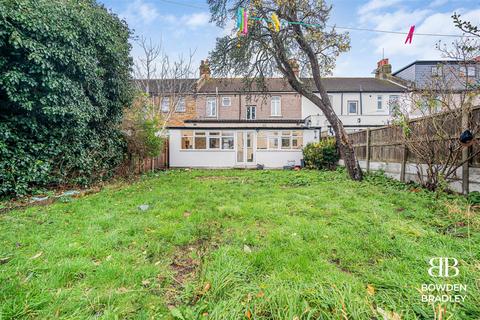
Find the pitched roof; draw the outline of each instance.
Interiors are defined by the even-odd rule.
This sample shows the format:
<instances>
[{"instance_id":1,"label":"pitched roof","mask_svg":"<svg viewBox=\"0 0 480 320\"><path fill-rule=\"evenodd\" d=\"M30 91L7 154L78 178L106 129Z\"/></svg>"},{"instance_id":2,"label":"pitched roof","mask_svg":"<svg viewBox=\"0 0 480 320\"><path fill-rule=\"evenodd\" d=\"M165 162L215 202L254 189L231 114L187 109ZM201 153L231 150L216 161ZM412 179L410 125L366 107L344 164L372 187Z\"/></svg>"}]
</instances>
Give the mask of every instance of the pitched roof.
<instances>
[{"instance_id":1,"label":"pitched roof","mask_svg":"<svg viewBox=\"0 0 480 320\"><path fill-rule=\"evenodd\" d=\"M403 92L404 88L389 81L379 79L370 77L356 78L332 77L322 78L322 82L328 92L357 92L361 91L366 92ZM199 88L198 93L209 93L222 92L226 93L249 92L259 92L261 88L255 81L250 86L246 84L244 80L240 78L210 78ZM264 84L268 92L295 92L285 78L266 78ZM302 81L314 88L313 78L304 78Z\"/></svg>"},{"instance_id":2,"label":"pitched roof","mask_svg":"<svg viewBox=\"0 0 480 320\"><path fill-rule=\"evenodd\" d=\"M147 84L149 88L149 92L153 94L157 94L161 92L168 94L173 92L178 93L194 93L196 86L197 79L152 79L148 80L144 79L133 79L135 85L143 91L145 91Z\"/></svg>"},{"instance_id":3,"label":"pitched roof","mask_svg":"<svg viewBox=\"0 0 480 320\"><path fill-rule=\"evenodd\" d=\"M327 77L322 79L322 82L328 92L404 92L404 88L392 82L371 77ZM225 93L258 92L262 91L260 84L254 81L249 84L242 78L211 78L205 80L202 84L198 86L198 93ZM187 88L191 88L192 93L195 91L197 79L181 79L174 81L167 79L163 80L150 80L149 85L150 92L154 94L160 91L171 92L171 87L175 87L177 92L185 92ZM295 92L285 78L266 78L264 84L267 92ZM312 89L315 87L312 78L303 78L302 81L309 85ZM144 80L133 80L143 88L147 82Z\"/></svg>"}]
</instances>

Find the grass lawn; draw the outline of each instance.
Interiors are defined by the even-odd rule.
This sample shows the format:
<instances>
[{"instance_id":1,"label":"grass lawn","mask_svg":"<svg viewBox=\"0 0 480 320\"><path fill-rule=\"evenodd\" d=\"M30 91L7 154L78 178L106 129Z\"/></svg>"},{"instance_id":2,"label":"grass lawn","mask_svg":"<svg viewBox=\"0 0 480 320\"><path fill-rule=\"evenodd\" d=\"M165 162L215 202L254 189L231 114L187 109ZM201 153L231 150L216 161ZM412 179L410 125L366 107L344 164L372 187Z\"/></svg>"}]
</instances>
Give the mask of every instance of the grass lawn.
<instances>
[{"instance_id":1,"label":"grass lawn","mask_svg":"<svg viewBox=\"0 0 480 320\"><path fill-rule=\"evenodd\" d=\"M438 303L426 303L421 300L421 284L467 284L467 292L453 293L467 296L463 302L441 304L447 308L443 319L480 319L480 218L466 209L463 199L443 196L437 199L434 194L408 188L378 177L359 183L348 180L344 172L290 171L189 171L173 170L144 177L131 185L116 183L98 193L45 206L36 206L0 214L0 319L22 318L183 319L432 319ZM459 260L460 276L451 278L432 278L427 271L431 257L453 257ZM138 205L149 204L149 210L141 211Z\"/></svg>"}]
</instances>

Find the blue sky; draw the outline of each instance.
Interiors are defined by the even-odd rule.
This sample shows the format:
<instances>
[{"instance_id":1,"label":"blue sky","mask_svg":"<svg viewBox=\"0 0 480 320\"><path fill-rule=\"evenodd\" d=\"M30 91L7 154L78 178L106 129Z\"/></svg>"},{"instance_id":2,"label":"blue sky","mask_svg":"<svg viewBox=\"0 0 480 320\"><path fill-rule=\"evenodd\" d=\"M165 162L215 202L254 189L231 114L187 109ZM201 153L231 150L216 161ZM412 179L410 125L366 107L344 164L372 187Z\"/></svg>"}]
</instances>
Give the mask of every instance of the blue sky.
<instances>
[{"instance_id":1,"label":"blue sky","mask_svg":"<svg viewBox=\"0 0 480 320\"><path fill-rule=\"evenodd\" d=\"M187 55L191 50L195 50L195 64L207 57L209 51L214 47L216 38L227 32L209 23L209 13L205 0L98 0L128 22L129 26L134 29L136 35L142 35L157 43L161 42L164 50L172 57ZM420 33L457 34L461 33L453 26L451 16L453 12L461 13L464 18L480 26L480 0L436 0L432 1L412 0L374 0L356 1L338 0L328 2L333 4L332 14L330 23L339 26L408 32L411 25L415 25L415 31ZM382 54L383 49L394 71L415 60L436 59L441 57L439 52L435 49L435 42L440 41L450 43L452 38L414 36L412 44L404 44L405 35L388 34L359 31L350 31L351 43L351 50L343 54L337 61L337 66L333 72L333 76L370 76ZM132 54L134 58L139 55L139 49L135 44Z\"/></svg>"}]
</instances>

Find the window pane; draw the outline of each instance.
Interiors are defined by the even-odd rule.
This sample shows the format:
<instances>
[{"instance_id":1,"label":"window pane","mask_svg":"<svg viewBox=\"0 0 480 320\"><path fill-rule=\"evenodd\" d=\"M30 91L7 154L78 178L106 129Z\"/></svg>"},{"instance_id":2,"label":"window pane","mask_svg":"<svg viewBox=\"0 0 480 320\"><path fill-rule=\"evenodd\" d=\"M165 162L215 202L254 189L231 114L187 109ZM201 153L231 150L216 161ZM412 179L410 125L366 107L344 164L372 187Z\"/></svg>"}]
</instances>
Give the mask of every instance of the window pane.
<instances>
[{"instance_id":1,"label":"window pane","mask_svg":"<svg viewBox=\"0 0 480 320\"><path fill-rule=\"evenodd\" d=\"M278 146L279 142L277 137L269 137L268 142L269 140L269 144L268 148L271 149L278 149Z\"/></svg>"},{"instance_id":2,"label":"window pane","mask_svg":"<svg viewBox=\"0 0 480 320\"><path fill-rule=\"evenodd\" d=\"M222 149L234 149L234 138L232 137L222 137Z\"/></svg>"},{"instance_id":3,"label":"window pane","mask_svg":"<svg viewBox=\"0 0 480 320\"><path fill-rule=\"evenodd\" d=\"M191 130L183 130L182 132L182 136L193 136L193 131Z\"/></svg>"},{"instance_id":4,"label":"window pane","mask_svg":"<svg viewBox=\"0 0 480 320\"><path fill-rule=\"evenodd\" d=\"M220 132L209 132L209 135L212 136L219 136L220 134Z\"/></svg>"},{"instance_id":5,"label":"window pane","mask_svg":"<svg viewBox=\"0 0 480 320\"><path fill-rule=\"evenodd\" d=\"M212 149L219 149L220 147L220 138L216 138L210 137L209 140L209 148Z\"/></svg>"},{"instance_id":6,"label":"window pane","mask_svg":"<svg viewBox=\"0 0 480 320\"><path fill-rule=\"evenodd\" d=\"M381 96L377 96L377 109L382 109L383 107L383 97Z\"/></svg>"},{"instance_id":7,"label":"window pane","mask_svg":"<svg viewBox=\"0 0 480 320\"><path fill-rule=\"evenodd\" d=\"M267 149L267 132L265 131L259 131L257 134L257 149L263 149L261 150Z\"/></svg>"},{"instance_id":8,"label":"window pane","mask_svg":"<svg viewBox=\"0 0 480 320\"><path fill-rule=\"evenodd\" d=\"M282 137L282 146L281 144L282 149L289 149L290 147L290 137Z\"/></svg>"},{"instance_id":9,"label":"window pane","mask_svg":"<svg viewBox=\"0 0 480 320\"><path fill-rule=\"evenodd\" d=\"M181 149L193 149L193 137L182 137L181 142Z\"/></svg>"},{"instance_id":10,"label":"window pane","mask_svg":"<svg viewBox=\"0 0 480 320\"><path fill-rule=\"evenodd\" d=\"M162 97L161 107L161 111L164 112L168 112L169 110L169 106L170 102L169 97L164 97L163 99Z\"/></svg>"},{"instance_id":11,"label":"window pane","mask_svg":"<svg viewBox=\"0 0 480 320\"><path fill-rule=\"evenodd\" d=\"M195 137L195 149L206 149L206 137Z\"/></svg>"},{"instance_id":12,"label":"window pane","mask_svg":"<svg viewBox=\"0 0 480 320\"><path fill-rule=\"evenodd\" d=\"M230 97L223 97L222 100L222 106L228 107L226 106L231 106L231 101Z\"/></svg>"},{"instance_id":13,"label":"window pane","mask_svg":"<svg viewBox=\"0 0 480 320\"><path fill-rule=\"evenodd\" d=\"M349 102L348 105L349 109L348 112L351 113L357 113L357 103L355 102Z\"/></svg>"},{"instance_id":14,"label":"window pane","mask_svg":"<svg viewBox=\"0 0 480 320\"><path fill-rule=\"evenodd\" d=\"M185 112L186 110L185 99L184 97L180 97L178 101L176 111L179 112Z\"/></svg>"},{"instance_id":15,"label":"window pane","mask_svg":"<svg viewBox=\"0 0 480 320\"><path fill-rule=\"evenodd\" d=\"M230 136L232 137L234 136L234 132L232 131L223 131L222 134L222 136L227 137L227 136L230 137Z\"/></svg>"},{"instance_id":16,"label":"window pane","mask_svg":"<svg viewBox=\"0 0 480 320\"><path fill-rule=\"evenodd\" d=\"M205 132L201 132L195 131L195 136L205 136Z\"/></svg>"}]
</instances>

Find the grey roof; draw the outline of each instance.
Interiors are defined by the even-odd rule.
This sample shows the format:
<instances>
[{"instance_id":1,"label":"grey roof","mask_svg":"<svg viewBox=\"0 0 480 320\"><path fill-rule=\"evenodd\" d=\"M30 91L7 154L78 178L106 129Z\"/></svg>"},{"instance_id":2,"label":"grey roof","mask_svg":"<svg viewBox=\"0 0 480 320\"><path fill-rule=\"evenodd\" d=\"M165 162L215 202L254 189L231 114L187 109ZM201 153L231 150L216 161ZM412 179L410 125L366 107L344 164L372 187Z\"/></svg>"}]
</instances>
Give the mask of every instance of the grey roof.
<instances>
[{"instance_id":1,"label":"grey roof","mask_svg":"<svg viewBox=\"0 0 480 320\"><path fill-rule=\"evenodd\" d=\"M398 70L391 74L394 75L394 76L400 72L408 68L413 65L428 65L447 64L457 64L464 63L463 61L457 60L450 60L446 59L444 60L416 60L412 62ZM474 60L475 61L471 61L471 63L479 63Z\"/></svg>"},{"instance_id":2,"label":"grey roof","mask_svg":"<svg viewBox=\"0 0 480 320\"><path fill-rule=\"evenodd\" d=\"M392 82L371 77L359 77L355 78L345 77L328 77L322 79L322 83L328 92L357 92L361 91L366 92L404 92L404 88ZM257 92L261 91L259 87L254 81L249 88L242 78L212 78L205 81L198 91L200 93L215 93L218 89L218 92L228 92L235 93L244 91L253 92ZM266 78L264 84L268 92L295 92L285 78ZM304 78L302 81L314 88L313 78Z\"/></svg>"},{"instance_id":3,"label":"grey roof","mask_svg":"<svg viewBox=\"0 0 480 320\"><path fill-rule=\"evenodd\" d=\"M404 92L404 88L392 82L371 77L327 77L321 80L327 92ZM202 84L198 86L198 93L224 93L259 92L263 91L261 85L254 81L249 83L241 78L211 78L205 80ZM197 86L197 79L182 79L174 81L166 79L164 80L150 80L149 85L150 92L154 94L160 91L171 92L170 87L175 86L177 92L180 91L185 92L185 88L191 88L191 92L194 93ZM285 78L266 78L263 84L267 92L295 92L288 82ZM315 88L314 83L312 78L303 78L302 81L309 85L311 88ZM143 88L147 82L144 80L133 80ZM163 85L163 89L158 87Z\"/></svg>"}]
</instances>

